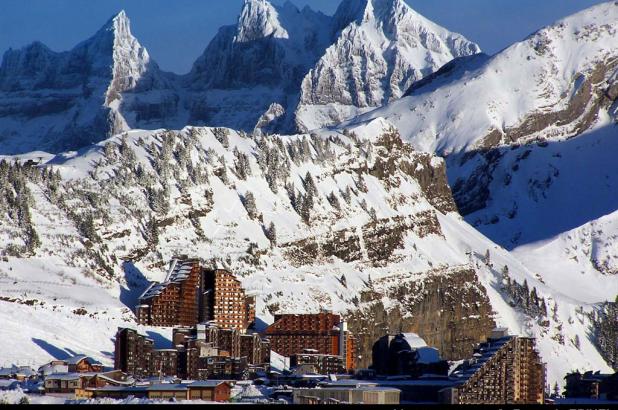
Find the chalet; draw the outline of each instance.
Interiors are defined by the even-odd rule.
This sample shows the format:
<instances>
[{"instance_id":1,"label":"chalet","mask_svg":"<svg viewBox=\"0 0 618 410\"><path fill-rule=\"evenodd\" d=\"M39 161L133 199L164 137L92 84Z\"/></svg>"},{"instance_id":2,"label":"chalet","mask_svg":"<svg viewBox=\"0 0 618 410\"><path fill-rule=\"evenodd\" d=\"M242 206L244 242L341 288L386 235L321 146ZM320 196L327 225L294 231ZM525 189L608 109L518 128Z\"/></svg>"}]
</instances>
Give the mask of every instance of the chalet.
<instances>
[{"instance_id":1,"label":"chalet","mask_svg":"<svg viewBox=\"0 0 618 410\"><path fill-rule=\"evenodd\" d=\"M46 393L75 393L77 390L92 387L96 388L108 386L130 386L134 384L134 380L118 370L101 373L88 373L84 372L80 373L58 373L49 375L45 378L44 387Z\"/></svg>"},{"instance_id":2,"label":"chalet","mask_svg":"<svg viewBox=\"0 0 618 410\"><path fill-rule=\"evenodd\" d=\"M222 402L228 401L231 394L231 387L230 383L224 381L210 380L205 381L200 381L189 384L189 400L200 400Z\"/></svg>"},{"instance_id":3,"label":"chalet","mask_svg":"<svg viewBox=\"0 0 618 410\"><path fill-rule=\"evenodd\" d=\"M39 374L42 376L59 373L98 373L103 372L103 365L93 358L82 355L77 355L75 356L61 360L54 360L44 365L39 368Z\"/></svg>"},{"instance_id":4,"label":"chalet","mask_svg":"<svg viewBox=\"0 0 618 410\"><path fill-rule=\"evenodd\" d=\"M43 377L54 374L65 373L69 372L68 368L68 364L63 360L54 360L40 367L39 367L38 371L39 375Z\"/></svg>"},{"instance_id":5,"label":"chalet","mask_svg":"<svg viewBox=\"0 0 618 410\"><path fill-rule=\"evenodd\" d=\"M0 368L0 380L8 380L10 379L20 381L24 381L32 379L37 376L37 372L29 367L27 366L18 366L12 365L11 367L5 368Z\"/></svg>"},{"instance_id":6,"label":"chalet","mask_svg":"<svg viewBox=\"0 0 618 410\"><path fill-rule=\"evenodd\" d=\"M72 373L75 372L79 373L88 372L95 372L95 373L103 371L103 365L99 362L89 357L82 355L78 355L65 360L68 367L68 372Z\"/></svg>"}]
</instances>

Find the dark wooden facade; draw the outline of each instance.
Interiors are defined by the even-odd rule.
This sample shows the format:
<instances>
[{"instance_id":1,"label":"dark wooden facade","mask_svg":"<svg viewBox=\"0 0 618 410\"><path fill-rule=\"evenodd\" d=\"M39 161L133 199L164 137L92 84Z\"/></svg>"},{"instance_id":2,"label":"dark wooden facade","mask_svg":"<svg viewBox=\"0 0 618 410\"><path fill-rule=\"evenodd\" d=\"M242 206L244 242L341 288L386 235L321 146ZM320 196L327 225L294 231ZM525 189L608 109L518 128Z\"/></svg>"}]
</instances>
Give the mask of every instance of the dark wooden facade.
<instances>
[{"instance_id":1,"label":"dark wooden facade","mask_svg":"<svg viewBox=\"0 0 618 410\"><path fill-rule=\"evenodd\" d=\"M462 373L464 381L459 386L450 389L449 397L452 404L544 404L545 376L545 367L535 347L535 339L523 337L507 336L497 339L490 339L485 343L480 344L476 351L474 360Z\"/></svg>"},{"instance_id":2,"label":"dark wooden facade","mask_svg":"<svg viewBox=\"0 0 618 410\"><path fill-rule=\"evenodd\" d=\"M193 326L197 324L212 321L221 329L236 329L243 332L255 321L255 297L246 295L240 283L231 272L222 269L206 270L198 259L177 258L172 261L166 280L162 283L153 283L141 296L135 310L138 323L143 325L160 326Z\"/></svg>"},{"instance_id":3,"label":"dark wooden facade","mask_svg":"<svg viewBox=\"0 0 618 410\"><path fill-rule=\"evenodd\" d=\"M175 349L155 349L153 340L143 335L132 329L124 328L120 328L116 334L115 347L115 368L139 378L144 378L158 376L176 376L178 372L178 351Z\"/></svg>"},{"instance_id":4,"label":"dark wooden facade","mask_svg":"<svg viewBox=\"0 0 618 410\"><path fill-rule=\"evenodd\" d=\"M275 321L265 332L272 350L287 357L297 354L301 354L307 349L315 350L317 354L343 356L346 370L353 370L355 366L355 345L353 335L339 327L344 326L339 315L328 313L320 313L318 314L291 314L275 315Z\"/></svg>"}]
</instances>

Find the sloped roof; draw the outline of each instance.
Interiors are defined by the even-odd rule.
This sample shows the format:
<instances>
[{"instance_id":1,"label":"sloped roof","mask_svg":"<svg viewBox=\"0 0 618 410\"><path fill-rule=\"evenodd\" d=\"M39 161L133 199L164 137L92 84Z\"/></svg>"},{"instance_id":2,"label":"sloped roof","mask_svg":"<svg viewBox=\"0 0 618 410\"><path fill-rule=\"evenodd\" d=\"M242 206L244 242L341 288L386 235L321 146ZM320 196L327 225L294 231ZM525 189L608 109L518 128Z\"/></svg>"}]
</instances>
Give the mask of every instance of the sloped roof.
<instances>
[{"instance_id":1,"label":"sloped roof","mask_svg":"<svg viewBox=\"0 0 618 410\"><path fill-rule=\"evenodd\" d=\"M140 300L147 299L160 295L170 284L177 284L182 282L187 279L190 273L193 268L193 264L199 260L195 259L189 259L185 260L173 259L164 282L160 283L153 282L144 292L139 298Z\"/></svg>"},{"instance_id":2,"label":"sloped roof","mask_svg":"<svg viewBox=\"0 0 618 410\"><path fill-rule=\"evenodd\" d=\"M87 359L88 360L90 364L100 365L102 364L98 361L88 356L82 355L76 355L65 360L67 364L72 365L76 365L83 360Z\"/></svg>"},{"instance_id":3,"label":"sloped roof","mask_svg":"<svg viewBox=\"0 0 618 410\"><path fill-rule=\"evenodd\" d=\"M411 348L415 348L426 347L427 345L425 341L418 334L414 333L403 333L402 335L405 340Z\"/></svg>"}]
</instances>

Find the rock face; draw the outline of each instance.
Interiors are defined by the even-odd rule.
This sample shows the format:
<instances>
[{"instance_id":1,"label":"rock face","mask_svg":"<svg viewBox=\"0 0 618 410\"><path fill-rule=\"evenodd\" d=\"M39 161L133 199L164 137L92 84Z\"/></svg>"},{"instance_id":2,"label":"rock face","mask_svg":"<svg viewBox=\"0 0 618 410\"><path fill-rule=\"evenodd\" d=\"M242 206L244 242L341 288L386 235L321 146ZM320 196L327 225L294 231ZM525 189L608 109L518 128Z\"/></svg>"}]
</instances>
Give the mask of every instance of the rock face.
<instances>
[{"instance_id":1,"label":"rock face","mask_svg":"<svg viewBox=\"0 0 618 410\"><path fill-rule=\"evenodd\" d=\"M495 326L491 305L485 289L481 284L473 269L464 266L445 270L436 270L428 272L421 278L417 278L413 275L407 278L401 278L395 283L387 278L371 283L372 289L362 293L359 308L348 313L349 328L358 338L359 368L367 368L371 363L371 355L373 344L383 335L410 332L418 333L430 346L438 348L442 357L448 360L459 360L470 357L476 344L484 340ZM383 299L391 307L386 309ZM397 301L394 306L391 301Z\"/></svg>"},{"instance_id":2,"label":"rock face","mask_svg":"<svg viewBox=\"0 0 618 410\"><path fill-rule=\"evenodd\" d=\"M460 35L448 31L423 17L410 8L403 0L344 0L334 16L335 22L336 40L302 82L300 104L297 110L296 124L298 129L305 130L339 123L373 107L378 107L399 98L416 81L435 71L454 58L480 53L480 48Z\"/></svg>"},{"instance_id":3,"label":"rock face","mask_svg":"<svg viewBox=\"0 0 618 410\"><path fill-rule=\"evenodd\" d=\"M300 10L288 1L282 6L275 6L264 0L246 0L236 25L223 27L211 42L201 57L197 60L188 76L183 80L192 93L190 122L252 130L259 122L262 129L269 124L259 120L261 114L269 110L269 106L275 104L292 109L301 80L323 53L330 41L329 30L332 18L307 7Z\"/></svg>"}]
</instances>

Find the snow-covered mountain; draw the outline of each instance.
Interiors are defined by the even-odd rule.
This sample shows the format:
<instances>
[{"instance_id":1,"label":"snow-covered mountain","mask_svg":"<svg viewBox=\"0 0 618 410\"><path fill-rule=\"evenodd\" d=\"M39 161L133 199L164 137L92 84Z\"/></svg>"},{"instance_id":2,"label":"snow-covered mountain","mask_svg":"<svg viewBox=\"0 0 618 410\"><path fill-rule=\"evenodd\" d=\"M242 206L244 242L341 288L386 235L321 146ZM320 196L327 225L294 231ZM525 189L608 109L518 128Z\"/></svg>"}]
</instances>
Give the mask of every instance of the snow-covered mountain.
<instances>
[{"instance_id":1,"label":"snow-covered mountain","mask_svg":"<svg viewBox=\"0 0 618 410\"><path fill-rule=\"evenodd\" d=\"M492 57L480 55L456 60L448 64L437 73L413 85L406 97L355 120L360 122L382 116L397 125L405 139L418 149L441 154L447 158L449 178L459 209L469 221L494 240L508 248L548 239L593 221L618 209L614 160L618 96L618 5L613 0L587 9L543 29Z\"/></svg>"},{"instance_id":2,"label":"snow-covered mountain","mask_svg":"<svg viewBox=\"0 0 618 410\"><path fill-rule=\"evenodd\" d=\"M0 152L11 153L41 150L55 151L80 147L142 123L137 100L131 108L122 107L125 103L123 95L139 92L146 95L155 90L170 88L170 83L150 58L147 52L132 35L126 14L121 12L105 24L94 36L78 45L69 52L56 53L38 41L20 50L10 50L5 53L0 70ZM158 92L156 105L164 105Z\"/></svg>"},{"instance_id":3,"label":"snow-covered mountain","mask_svg":"<svg viewBox=\"0 0 618 410\"><path fill-rule=\"evenodd\" d=\"M480 48L459 34L450 32L425 18L416 12L402 0L344 0L334 16L335 41L303 80L299 106L296 112L296 125L298 129L309 130L339 123L352 117L400 98L412 84L437 70L452 59L479 53Z\"/></svg>"},{"instance_id":4,"label":"snow-covered mountain","mask_svg":"<svg viewBox=\"0 0 618 410\"><path fill-rule=\"evenodd\" d=\"M473 345L497 324L508 326L513 333L538 335L543 355L550 364L550 380L558 380L573 367L608 370L588 334L594 304L549 286L511 255L466 224L457 213L446 180L445 163L435 156L411 150L388 123L378 120L344 133L328 132L317 135L255 137L222 128L186 128L181 131L130 131L76 153L44 157L45 166L0 164L0 194L11 201L1 202L0 316L4 324L2 337L20 348L4 349L0 361L41 360L70 351L83 351L109 363L115 326L135 322L129 310L148 279L162 279L167 261L177 253L191 254L228 267L238 275L247 289L258 294L258 317L268 323L276 312L315 311L326 307L350 315L350 327L359 337L363 363L368 364L372 344L385 330L374 325L379 316L392 331L415 331L453 360L468 356ZM533 306L521 304L524 283L538 295ZM170 339L168 330L146 329L162 340ZM547 311L540 312L541 299Z\"/></svg>"},{"instance_id":5,"label":"snow-covered mountain","mask_svg":"<svg viewBox=\"0 0 618 410\"><path fill-rule=\"evenodd\" d=\"M246 0L237 25L222 28L195 65L188 79L194 90L212 89L194 103L195 119L208 110L208 118L203 120L205 124L220 125L248 129L256 128L263 131L284 130L308 130L338 123L370 108L379 106L401 96L413 82L433 72L453 58L478 53L480 48L458 34L452 33L422 17L401 0L344 0L333 17L314 12L309 7L299 10L288 1L281 7L271 5L267 0ZM273 103L282 108L277 115L258 116L270 110Z\"/></svg>"},{"instance_id":6,"label":"snow-covered mountain","mask_svg":"<svg viewBox=\"0 0 618 410\"><path fill-rule=\"evenodd\" d=\"M68 52L56 53L39 43L5 53L0 71L0 154L12 154L40 150L55 152L82 147L125 130L134 129L182 128L186 125L223 126L252 131L256 128L264 132L316 128L335 123L359 112L399 97L413 81L431 73L453 58L478 52L478 46L432 23L416 13L401 0L345 0L333 18L306 7L300 10L290 2L278 7L265 0L245 0L237 24L223 27L195 63L190 73L182 76L162 72L131 33L129 21L124 12L119 13L91 38ZM367 69L362 71L352 68L358 64Z\"/></svg>"},{"instance_id":7,"label":"snow-covered mountain","mask_svg":"<svg viewBox=\"0 0 618 410\"><path fill-rule=\"evenodd\" d=\"M288 1L282 6L275 6L265 0L245 0L237 25L222 27L185 79L188 88L192 91L191 114L191 123L225 126L252 131L261 115L266 112L272 103L293 110L302 79L319 58L330 43L330 30L332 18L306 7L301 10ZM262 123L262 127L275 128L283 125L282 118L277 117L280 123Z\"/></svg>"},{"instance_id":8,"label":"snow-covered mountain","mask_svg":"<svg viewBox=\"0 0 618 410\"><path fill-rule=\"evenodd\" d=\"M616 269L618 253L615 249L618 173L613 155L616 151L618 79L618 5L613 1L587 9L547 27L492 57L481 55L457 59L412 86L405 97L384 107L350 121L347 126L384 118L396 125L406 140L419 150L438 153L446 159L448 176L458 208L468 222L491 239L506 248L545 284L570 299L588 303L614 301L618 292Z\"/></svg>"}]
</instances>

